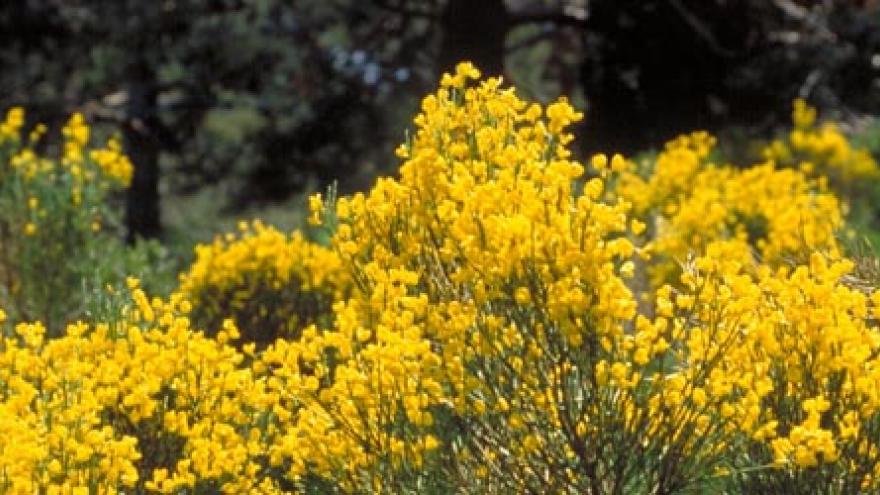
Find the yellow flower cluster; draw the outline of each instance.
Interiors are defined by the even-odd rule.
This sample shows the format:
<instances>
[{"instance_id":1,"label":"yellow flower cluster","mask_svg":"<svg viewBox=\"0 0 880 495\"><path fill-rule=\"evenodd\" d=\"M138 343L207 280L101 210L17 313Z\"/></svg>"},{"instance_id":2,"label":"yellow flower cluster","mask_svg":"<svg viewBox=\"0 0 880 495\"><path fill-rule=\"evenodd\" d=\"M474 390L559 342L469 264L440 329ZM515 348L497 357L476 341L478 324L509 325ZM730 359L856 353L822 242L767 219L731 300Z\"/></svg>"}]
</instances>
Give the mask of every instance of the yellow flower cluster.
<instances>
[{"instance_id":1,"label":"yellow flower cluster","mask_svg":"<svg viewBox=\"0 0 880 495\"><path fill-rule=\"evenodd\" d=\"M695 347L720 346L718 335L705 335L705 330L735 332L730 338L722 333L721 342L729 338L736 343L726 352L717 354L718 361L709 375L709 390L733 390L744 399L728 411L741 443L730 449L730 460L746 473L758 466L773 466L773 474L740 474L746 493L775 485L762 485L768 476L801 490L832 489L845 493L877 490L880 473L880 453L875 426L880 418L880 359L880 331L875 324L880 292L869 296L844 284L844 279L853 269L852 261L831 259L819 252L812 252L806 265L775 268L765 265L744 265L725 257L710 246L706 256L696 259L693 272L682 279L695 300L687 298L685 304L677 303L701 328L700 334L692 330L686 342L692 353ZM691 311L699 307L714 308L715 314Z\"/></svg>"},{"instance_id":2,"label":"yellow flower cluster","mask_svg":"<svg viewBox=\"0 0 880 495\"><path fill-rule=\"evenodd\" d=\"M287 235L257 220L249 224L241 222L238 233L217 237L213 243L195 247L196 259L187 272L180 275L179 294L193 303L192 317L200 328L213 329L219 328L225 318L231 317L243 331L242 342L270 343L279 337L294 338L309 324L317 322L328 324L333 301L340 299L349 291L350 282L339 258L334 252L308 241L298 232Z\"/></svg>"},{"instance_id":3,"label":"yellow flower cluster","mask_svg":"<svg viewBox=\"0 0 880 495\"><path fill-rule=\"evenodd\" d=\"M133 166L129 159L122 151L120 141L116 138L110 138L107 143L106 148L91 150L90 155L91 159L99 166L104 175L112 179L125 186L130 185L133 173Z\"/></svg>"},{"instance_id":4,"label":"yellow flower cluster","mask_svg":"<svg viewBox=\"0 0 880 495\"><path fill-rule=\"evenodd\" d=\"M25 123L25 113L23 109L19 107L15 107L8 110L4 121L0 125L0 144L7 142L16 142L20 140L20 136L21 130Z\"/></svg>"},{"instance_id":5,"label":"yellow flower cluster","mask_svg":"<svg viewBox=\"0 0 880 495\"><path fill-rule=\"evenodd\" d=\"M279 402L274 408L279 422L279 435L270 448L269 459L272 464L288 466L287 477L297 481L316 476L338 483L346 490L380 491L399 488L406 471L422 469L427 456L438 447L438 439L430 433L435 418L428 412L439 405L444 391L435 377L440 375L440 360L420 331L427 307L425 300L409 300L399 294L407 288L405 280L388 281L389 299L394 301L384 312L372 312L353 303L336 303L337 322L332 330L322 331L310 326L298 342L279 340L263 353L259 366L269 371L268 386ZM367 321L362 314L370 314L375 320Z\"/></svg>"},{"instance_id":6,"label":"yellow flower cluster","mask_svg":"<svg viewBox=\"0 0 880 495\"><path fill-rule=\"evenodd\" d=\"M0 126L0 143L9 142L17 149L10 161L11 168L20 170L25 177L32 180L37 174L55 174L59 172L70 174L80 189L85 182L96 182L106 189L111 185L102 183L106 181L126 188L130 184L133 172L133 166L129 159L122 153L121 146L117 138L110 138L104 148L89 149L91 131L82 114L74 113L62 130L63 142L63 154L59 162L39 157L31 146L19 147L22 142L20 134L24 123L24 110L16 107L7 112L6 120ZM40 125L30 133L29 144L34 145L46 131L44 126Z\"/></svg>"},{"instance_id":7,"label":"yellow flower cluster","mask_svg":"<svg viewBox=\"0 0 880 495\"><path fill-rule=\"evenodd\" d=\"M0 421L3 425L4 439L0 448L0 491L7 493L90 493L95 486L106 489L132 487L138 482L138 473L133 463L141 457L136 448L137 440L101 423L101 407L109 402L106 386L100 388L96 371L97 361L92 359L82 341L67 339L44 341L43 336L45 329L42 325L21 323L15 327L15 336L4 336L0 342L0 380L4 384L0 393Z\"/></svg>"},{"instance_id":8,"label":"yellow flower cluster","mask_svg":"<svg viewBox=\"0 0 880 495\"><path fill-rule=\"evenodd\" d=\"M128 301L120 307L120 320L90 325L79 323L69 325L65 337L45 340L41 324L17 324L14 333L0 339L0 419L5 437L0 447L0 493L23 493L281 493L276 482L269 478L267 458L277 432L273 422L279 398L246 362L249 357L222 341L238 339L238 329L228 320L214 339L192 329L186 314L190 302L175 296L167 301L147 298L136 279L130 279ZM253 345L245 349L252 357Z\"/></svg>"},{"instance_id":9,"label":"yellow flower cluster","mask_svg":"<svg viewBox=\"0 0 880 495\"><path fill-rule=\"evenodd\" d=\"M124 187L129 186L133 173L133 166L129 160L121 151L121 147L117 139L111 137L105 148L91 150L87 155L86 150L89 144L90 129L86 123L83 115L75 112L62 130L64 139L63 155L60 162L69 172L77 182L90 182L97 181L104 177L120 184ZM92 163L86 160L87 156L92 159Z\"/></svg>"},{"instance_id":10,"label":"yellow flower cluster","mask_svg":"<svg viewBox=\"0 0 880 495\"><path fill-rule=\"evenodd\" d=\"M688 256L704 252L709 243L723 241L727 255L744 262L756 257L765 263L776 264L802 258L813 249L837 255L840 251L835 234L843 225L841 207L835 195L829 191L824 178L811 179L798 170L776 168L772 161L747 168L717 165L708 160L716 141L706 133L695 133L670 141L645 172L624 172L615 193L634 205L632 216L650 227L648 249L659 256L652 268L654 285L675 279Z\"/></svg>"},{"instance_id":11,"label":"yellow flower cluster","mask_svg":"<svg viewBox=\"0 0 880 495\"><path fill-rule=\"evenodd\" d=\"M868 150L854 147L843 133L838 125L833 122L826 122L821 125L816 124L816 109L811 107L802 99L796 99L793 104L792 119L794 127L789 133L786 139L777 139L768 144L762 151L765 158L786 166L798 167L806 173L826 176L844 186L851 186L857 181L865 179L875 179L880 177L880 169Z\"/></svg>"}]
</instances>

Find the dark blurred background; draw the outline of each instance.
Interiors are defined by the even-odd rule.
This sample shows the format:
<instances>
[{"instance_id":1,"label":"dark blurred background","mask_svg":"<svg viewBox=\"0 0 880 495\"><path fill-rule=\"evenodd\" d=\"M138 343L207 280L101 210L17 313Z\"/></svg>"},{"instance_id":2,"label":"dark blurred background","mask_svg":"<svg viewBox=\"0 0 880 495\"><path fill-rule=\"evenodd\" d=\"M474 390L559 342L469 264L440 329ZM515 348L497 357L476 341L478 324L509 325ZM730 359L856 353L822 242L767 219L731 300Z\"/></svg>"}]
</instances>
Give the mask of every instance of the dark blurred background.
<instances>
[{"instance_id":1,"label":"dark blurred background","mask_svg":"<svg viewBox=\"0 0 880 495\"><path fill-rule=\"evenodd\" d=\"M393 173L398 163L392 154L417 109L420 98L435 87L440 74L464 58L472 61L488 75L502 74L526 98L546 102L566 94L588 117L577 131L579 153L600 149L632 154L656 146L678 133L700 128L744 137L765 136L789 120L791 99L802 96L831 117L856 125L880 109L880 1L712 0L8 0L0 3L0 107L24 105L31 121L56 126L74 111L83 111L102 133L120 132L137 171L126 201L129 238L168 236L168 223L185 230L187 214L204 224L211 215L250 211L285 201L338 180L342 193L367 187L375 175Z\"/></svg>"}]
</instances>

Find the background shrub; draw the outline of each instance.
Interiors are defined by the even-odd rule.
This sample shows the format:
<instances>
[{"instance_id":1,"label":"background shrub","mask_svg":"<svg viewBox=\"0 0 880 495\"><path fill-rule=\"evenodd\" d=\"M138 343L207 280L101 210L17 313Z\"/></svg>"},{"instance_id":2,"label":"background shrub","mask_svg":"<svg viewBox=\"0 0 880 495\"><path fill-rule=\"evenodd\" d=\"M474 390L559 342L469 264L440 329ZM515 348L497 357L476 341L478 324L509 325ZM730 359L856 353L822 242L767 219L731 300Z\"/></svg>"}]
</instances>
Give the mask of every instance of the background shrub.
<instances>
[{"instance_id":1,"label":"background shrub","mask_svg":"<svg viewBox=\"0 0 880 495\"><path fill-rule=\"evenodd\" d=\"M288 235L258 220L249 224L241 223L238 234L220 235L210 244L196 246L196 259L190 268L180 276L179 294L193 303L191 316L198 327L212 331L221 328L223 320L231 317L242 330L242 343L254 342L264 346L278 338L297 339L305 326L317 323L326 326L332 323L331 310L334 301L341 299L349 292L351 283L338 256L332 251L309 241L298 231Z\"/></svg>"},{"instance_id":2,"label":"background shrub","mask_svg":"<svg viewBox=\"0 0 880 495\"><path fill-rule=\"evenodd\" d=\"M62 130L57 157L40 152L47 145L41 141L48 130L40 124L28 133L24 128L25 118L23 110L15 108L8 112L0 128L0 221L0 304L16 318L44 322L51 337L62 333L66 322L85 315L88 309L88 297L109 282L119 282L128 274L141 274L149 268L148 280L161 284L163 249L154 243L142 243L130 248L120 242L118 208L113 202L115 194L130 184L133 170L117 139L111 137L102 148L93 146L89 128L80 114L73 115Z\"/></svg>"}]
</instances>

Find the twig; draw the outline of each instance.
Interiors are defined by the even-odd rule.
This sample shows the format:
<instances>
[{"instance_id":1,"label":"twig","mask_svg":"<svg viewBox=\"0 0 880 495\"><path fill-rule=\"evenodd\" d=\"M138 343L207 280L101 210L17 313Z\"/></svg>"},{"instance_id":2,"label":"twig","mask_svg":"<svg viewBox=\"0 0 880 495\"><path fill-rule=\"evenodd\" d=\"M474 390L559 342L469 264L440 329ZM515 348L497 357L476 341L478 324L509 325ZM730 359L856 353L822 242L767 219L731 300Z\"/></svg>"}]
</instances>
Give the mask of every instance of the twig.
<instances>
[{"instance_id":1,"label":"twig","mask_svg":"<svg viewBox=\"0 0 880 495\"><path fill-rule=\"evenodd\" d=\"M697 16L692 12L679 0L669 0L670 5L674 8L683 19L693 30L697 35L705 41L713 52L726 57L731 57L735 55L734 52L721 46L708 26Z\"/></svg>"},{"instance_id":2,"label":"twig","mask_svg":"<svg viewBox=\"0 0 880 495\"><path fill-rule=\"evenodd\" d=\"M406 2L405 1L399 4L394 4L387 0L374 0L374 3L381 9L408 17L414 17L437 20L441 17L437 12L427 9L420 9L408 8L405 6Z\"/></svg>"},{"instance_id":3,"label":"twig","mask_svg":"<svg viewBox=\"0 0 880 495\"><path fill-rule=\"evenodd\" d=\"M534 9L536 10L526 11L510 15L510 25L511 27L523 24L534 23L550 23L558 25L566 25L582 29L586 28L587 25L586 18L577 17L567 14L563 11L552 9Z\"/></svg>"}]
</instances>

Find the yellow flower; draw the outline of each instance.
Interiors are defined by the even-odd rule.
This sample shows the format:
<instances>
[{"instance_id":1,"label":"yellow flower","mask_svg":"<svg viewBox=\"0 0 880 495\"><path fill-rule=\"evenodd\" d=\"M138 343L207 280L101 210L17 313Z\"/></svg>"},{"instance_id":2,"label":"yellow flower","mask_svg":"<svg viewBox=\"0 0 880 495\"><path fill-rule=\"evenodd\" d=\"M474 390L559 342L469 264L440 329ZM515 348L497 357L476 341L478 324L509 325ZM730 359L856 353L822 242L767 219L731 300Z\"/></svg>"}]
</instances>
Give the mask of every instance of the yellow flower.
<instances>
[{"instance_id":1,"label":"yellow flower","mask_svg":"<svg viewBox=\"0 0 880 495\"><path fill-rule=\"evenodd\" d=\"M518 304L523 305L527 305L531 300L531 298L528 287L518 287L515 292L515 299Z\"/></svg>"},{"instance_id":2,"label":"yellow flower","mask_svg":"<svg viewBox=\"0 0 880 495\"><path fill-rule=\"evenodd\" d=\"M602 171L600 170L605 170L608 164L608 160L606 155L600 153L593 155L590 161L591 166L596 169Z\"/></svg>"},{"instance_id":3,"label":"yellow flower","mask_svg":"<svg viewBox=\"0 0 880 495\"><path fill-rule=\"evenodd\" d=\"M320 192L309 197L309 207L310 215L308 220L310 225L320 225L322 222L322 216L324 209L323 201Z\"/></svg>"}]
</instances>

